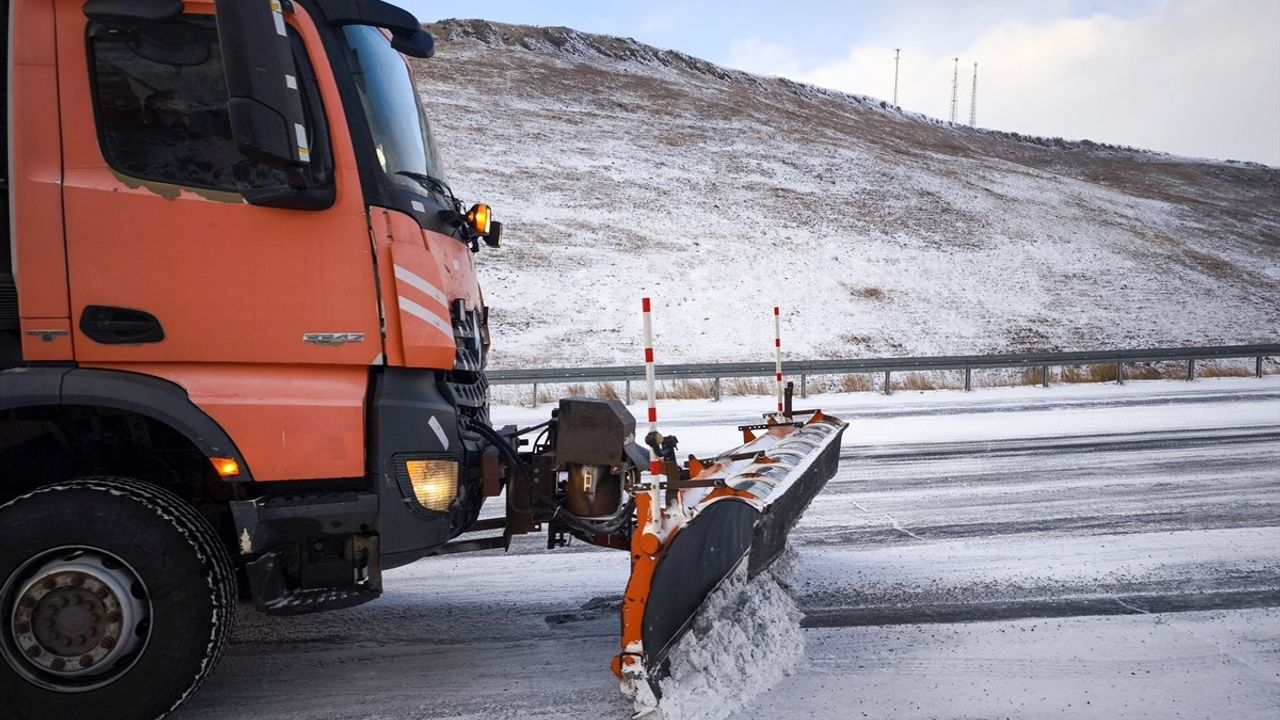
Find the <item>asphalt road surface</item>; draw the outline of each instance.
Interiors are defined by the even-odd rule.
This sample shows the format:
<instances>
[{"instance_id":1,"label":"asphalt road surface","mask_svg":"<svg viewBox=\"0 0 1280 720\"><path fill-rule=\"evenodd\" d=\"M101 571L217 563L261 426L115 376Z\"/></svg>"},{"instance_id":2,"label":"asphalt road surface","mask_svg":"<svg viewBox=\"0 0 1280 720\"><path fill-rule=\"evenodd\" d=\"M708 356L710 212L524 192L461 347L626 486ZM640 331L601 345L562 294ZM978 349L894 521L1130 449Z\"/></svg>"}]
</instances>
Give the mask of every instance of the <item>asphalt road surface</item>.
<instances>
[{"instance_id":1,"label":"asphalt road surface","mask_svg":"<svg viewBox=\"0 0 1280 720\"><path fill-rule=\"evenodd\" d=\"M737 718L1280 717L1280 383L1273 378L1050 389L941 393L885 398L864 394L821 399L851 421L839 470L793 534L792 591L803 610L807 655L793 675L755 699ZM625 554L582 547L547 553L540 538L526 538L509 554L487 553L431 559L388 573L384 598L352 610L299 618L269 618L242 611L231 649L210 681L175 718L626 718L630 712L606 666L616 650L617 603L628 572ZM672 428L704 452L723 448L723 437L699 429L735 424L738 405L697 402L663 410ZM535 410L499 410L502 421L528 422Z\"/></svg>"}]
</instances>

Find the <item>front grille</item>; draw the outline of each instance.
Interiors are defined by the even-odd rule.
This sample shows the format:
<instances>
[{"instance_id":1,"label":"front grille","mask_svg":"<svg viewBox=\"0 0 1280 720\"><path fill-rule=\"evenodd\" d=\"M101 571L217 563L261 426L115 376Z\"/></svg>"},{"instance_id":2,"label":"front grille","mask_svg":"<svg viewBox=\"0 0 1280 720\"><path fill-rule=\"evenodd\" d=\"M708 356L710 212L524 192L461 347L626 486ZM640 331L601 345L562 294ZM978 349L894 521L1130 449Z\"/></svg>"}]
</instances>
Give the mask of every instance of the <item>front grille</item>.
<instances>
[{"instance_id":1,"label":"front grille","mask_svg":"<svg viewBox=\"0 0 1280 720\"><path fill-rule=\"evenodd\" d=\"M456 350L454 371L450 373L446 381L462 413L471 418L488 422L487 411L489 400L489 385L483 371L486 365L488 344L486 309L467 310L462 299L451 302L451 318L454 331Z\"/></svg>"},{"instance_id":2,"label":"front grille","mask_svg":"<svg viewBox=\"0 0 1280 720\"><path fill-rule=\"evenodd\" d=\"M486 363L485 323L482 310L466 310L463 299L457 299L451 305L451 317L456 347L455 370L470 373L482 373Z\"/></svg>"},{"instance_id":3,"label":"front grille","mask_svg":"<svg viewBox=\"0 0 1280 720\"><path fill-rule=\"evenodd\" d=\"M0 275L0 330L18 330L19 324L18 297L17 290L12 277L8 275Z\"/></svg>"},{"instance_id":4,"label":"front grille","mask_svg":"<svg viewBox=\"0 0 1280 720\"><path fill-rule=\"evenodd\" d=\"M473 407L480 407L487 403L489 386L487 380L483 374L478 374L475 379L469 382L459 382L456 377L448 382L454 391L455 397L460 404Z\"/></svg>"}]
</instances>

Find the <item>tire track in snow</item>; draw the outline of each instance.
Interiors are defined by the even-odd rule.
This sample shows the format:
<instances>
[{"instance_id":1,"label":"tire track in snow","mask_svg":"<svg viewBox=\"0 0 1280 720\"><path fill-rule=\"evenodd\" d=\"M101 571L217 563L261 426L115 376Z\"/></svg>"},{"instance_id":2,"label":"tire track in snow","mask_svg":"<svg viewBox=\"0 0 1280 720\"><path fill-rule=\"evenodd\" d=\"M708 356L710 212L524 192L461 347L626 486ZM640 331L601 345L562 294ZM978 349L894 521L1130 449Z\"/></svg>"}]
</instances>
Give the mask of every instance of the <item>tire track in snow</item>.
<instances>
[{"instance_id":1,"label":"tire track in snow","mask_svg":"<svg viewBox=\"0 0 1280 720\"><path fill-rule=\"evenodd\" d=\"M1184 594L1152 594L1118 597L1102 596L1006 601L896 605L857 607L800 607L806 613L801 627L820 628L1000 621L1017 619L1166 613L1275 607L1280 607L1280 587L1259 588Z\"/></svg>"}]
</instances>

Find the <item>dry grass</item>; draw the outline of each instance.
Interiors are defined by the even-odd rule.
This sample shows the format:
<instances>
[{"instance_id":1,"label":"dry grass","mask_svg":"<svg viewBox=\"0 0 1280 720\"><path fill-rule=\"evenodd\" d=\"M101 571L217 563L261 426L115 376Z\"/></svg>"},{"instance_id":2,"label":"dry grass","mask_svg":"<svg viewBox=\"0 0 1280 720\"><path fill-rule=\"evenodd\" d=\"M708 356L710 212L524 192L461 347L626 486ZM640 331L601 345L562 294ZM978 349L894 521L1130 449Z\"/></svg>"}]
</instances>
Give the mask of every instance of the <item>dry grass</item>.
<instances>
[{"instance_id":1,"label":"dry grass","mask_svg":"<svg viewBox=\"0 0 1280 720\"><path fill-rule=\"evenodd\" d=\"M1050 370L1050 382L1071 383L1102 383L1115 382L1117 378L1115 362L1086 365L1070 365ZM1126 380L1187 380L1187 363L1183 361L1167 361L1169 362L1125 363L1124 376ZM1255 373L1253 362L1248 360L1227 360L1223 361L1201 361L1196 363L1195 369L1196 377L1252 377ZM1040 368L1030 368L1022 372L1021 383L1025 385L1039 384L1041 379Z\"/></svg>"},{"instance_id":2,"label":"dry grass","mask_svg":"<svg viewBox=\"0 0 1280 720\"><path fill-rule=\"evenodd\" d=\"M567 385L562 396L569 397L583 397L587 396L587 389L585 385L578 383Z\"/></svg>"},{"instance_id":3,"label":"dry grass","mask_svg":"<svg viewBox=\"0 0 1280 720\"><path fill-rule=\"evenodd\" d=\"M1161 378L1165 379L1186 380L1187 376L1187 367L1185 362L1178 362L1174 363L1160 363L1155 365L1160 368ZM1197 364L1196 371L1198 375L1203 366ZM1130 368L1126 367L1127 376Z\"/></svg>"},{"instance_id":4,"label":"dry grass","mask_svg":"<svg viewBox=\"0 0 1280 720\"><path fill-rule=\"evenodd\" d=\"M776 392L776 380L753 378L733 378L722 382L722 390L725 395L740 396L771 395Z\"/></svg>"},{"instance_id":5,"label":"dry grass","mask_svg":"<svg viewBox=\"0 0 1280 720\"><path fill-rule=\"evenodd\" d=\"M660 383L656 393L658 399L701 399L712 398L714 393L714 380L676 380L668 383Z\"/></svg>"},{"instance_id":6,"label":"dry grass","mask_svg":"<svg viewBox=\"0 0 1280 720\"><path fill-rule=\"evenodd\" d=\"M1065 383L1088 383L1115 382L1117 378L1115 363L1104 364L1062 366L1054 380ZM1040 370L1036 369L1035 373L1037 378Z\"/></svg>"},{"instance_id":7,"label":"dry grass","mask_svg":"<svg viewBox=\"0 0 1280 720\"><path fill-rule=\"evenodd\" d=\"M838 377L837 387L843 392L860 392L871 391L877 389L876 376L869 374L846 374Z\"/></svg>"},{"instance_id":8,"label":"dry grass","mask_svg":"<svg viewBox=\"0 0 1280 720\"><path fill-rule=\"evenodd\" d=\"M923 373L911 372L902 376L900 380L892 381L892 388L910 391L923 391L939 389L940 385L936 383L927 375Z\"/></svg>"},{"instance_id":9,"label":"dry grass","mask_svg":"<svg viewBox=\"0 0 1280 720\"><path fill-rule=\"evenodd\" d=\"M1126 365L1124 370L1126 379L1140 380L1163 379L1168 379L1172 377L1174 373L1171 369L1160 367L1154 364L1140 364L1136 365ZM1181 372L1181 379L1186 379L1185 365Z\"/></svg>"},{"instance_id":10,"label":"dry grass","mask_svg":"<svg viewBox=\"0 0 1280 720\"><path fill-rule=\"evenodd\" d=\"M1247 368L1236 366L1224 366L1216 364L1209 364L1202 366L1197 366L1197 376L1202 377L1250 377L1255 374L1255 370L1251 368Z\"/></svg>"},{"instance_id":11,"label":"dry grass","mask_svg":"<svg viewBox=\"0 0 1280 720\"><path fill-rule=\"evenodd\" d=\"M1040 368L1027 368L1018 373L1013 384L1026 386L1039 384L1041 381L1041 372Z\"/></svg>"},{"instance_id":12,"label":"dry grass","mask_svg":"<svg viewBox=\"0 0 1280 720\"><path fill-rule=\"evenodd\" d=\"M597 398L608 400L620 400L622 399L616 387L611 383L605 383L597 383L593 391L593 396Z\"/></svg>"}]
</instances>

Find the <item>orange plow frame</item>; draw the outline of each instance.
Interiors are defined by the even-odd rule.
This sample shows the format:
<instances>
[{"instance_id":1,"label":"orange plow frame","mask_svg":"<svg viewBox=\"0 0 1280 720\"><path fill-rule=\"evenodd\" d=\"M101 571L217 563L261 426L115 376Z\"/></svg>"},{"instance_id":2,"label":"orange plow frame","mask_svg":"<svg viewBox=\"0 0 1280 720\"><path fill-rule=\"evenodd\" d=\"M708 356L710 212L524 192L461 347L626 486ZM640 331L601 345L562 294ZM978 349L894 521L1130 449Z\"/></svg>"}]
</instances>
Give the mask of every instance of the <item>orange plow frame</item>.
<instances>
[{"instance_id":1,"label":"orange plow frame","mask_svg":"<svg viewBox=\"0 0 1280 720\"><path fill-rule=\"evenodd\" d=\"M811 501L837 470L841 437L848 424L816 409L804 423L793 422L791 416L771 415L766 425L743 428L745 445L706 462L690 458L688 482L678 483L656 522L647 521L658 493L637 493L636 517L644 523L631 537L632 572L622 603L621 652L613 660L613 669L628 696L658 692L657 682L664 676L667 656L693 620L701 604L745 559L752 578L771 566L785 547L787 536ZM758 437L752 430L766 430Z\"/></svg>"}]
</instances>

